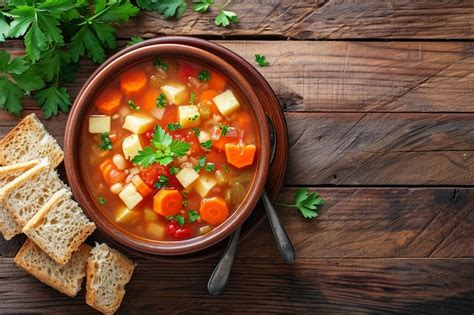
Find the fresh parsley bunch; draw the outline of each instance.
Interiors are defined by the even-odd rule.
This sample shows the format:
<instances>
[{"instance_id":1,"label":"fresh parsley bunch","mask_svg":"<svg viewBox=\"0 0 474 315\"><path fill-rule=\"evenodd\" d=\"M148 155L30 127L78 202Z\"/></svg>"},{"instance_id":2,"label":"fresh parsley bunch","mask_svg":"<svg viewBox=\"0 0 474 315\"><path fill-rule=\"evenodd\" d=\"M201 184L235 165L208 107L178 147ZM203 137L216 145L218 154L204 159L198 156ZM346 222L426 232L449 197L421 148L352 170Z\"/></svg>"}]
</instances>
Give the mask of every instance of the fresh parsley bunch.
<instances>
[{"instance_id":1,"label":"fresh parsley bunch","mask_svg":"<svg viewBox=\"0 0 474 315\"><path fill-rule=\"evenodd\" d=\"M140 10L131 4L129 0L96 0L91 4L85 0L10 0L2 9L0 13L0 42L8 38L23 38L25 46L26 54L21 58L13 58L4 50L0 50L0 89L3 93L0 97L0 108L6 110L15 115L20 115L23 108L21 102L24 96L31 93L47 118L56 115L59 111L68 112L71 105L71 98L66 88L61 85L65 82L72 81L78 68L79 57L87 56L95 62L100 63L104 61L106 50L115 48L116 44L115 31L115 24L126 21Z\"/></svg>"}]
</instances>

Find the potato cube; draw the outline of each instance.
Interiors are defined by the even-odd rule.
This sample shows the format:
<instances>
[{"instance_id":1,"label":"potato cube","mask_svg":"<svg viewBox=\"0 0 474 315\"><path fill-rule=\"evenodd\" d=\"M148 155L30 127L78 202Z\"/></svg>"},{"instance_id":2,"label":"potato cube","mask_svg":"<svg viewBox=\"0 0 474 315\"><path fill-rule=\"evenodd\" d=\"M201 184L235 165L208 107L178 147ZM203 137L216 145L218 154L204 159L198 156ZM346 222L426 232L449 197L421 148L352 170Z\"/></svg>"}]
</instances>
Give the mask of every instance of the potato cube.
<instances>
[{"instance_id":1,"label":"potato cube","mask_svg":"<svg viewBox=\"0 0 474 315\"><path fill-rule=\"evenodd\" d=\"M217 183L215 179L211 177L204 176L200 176L196 181L194 185L193 186L195 191L199 193L199 195L203 198L205 198L209 192Z\"/></svg>"},{"instance_id":2,"label":"potato cube","mask_svg":"<svg viewBox=\"0 0 474 315\"><path fill-rule=\"evenodd\" d=\"M95 133L100 134L105 133L109 133L111 128L111 118L110 116L102 115L91 115L89 118L89 132L94 134Z\"/></svg>"},{"instance_id":3,"label":"potato cube","mask_svg":"<svg viewBox=\"0 0 474 315\"><path fill-rule=\"evenodd\" d=\"M148 234L148 236L150 236L154 238L159 240L163 238L165 234L165 227L160 224L153 222L152 222L148 224L146 230Z\"/></svg>"},{"instance_id":4,"label":"potato cube","mask_svg":"<svg viewBox=\"0 0 474 315\"><path fill-rule=\"evenodd\" d=\"M143 114L130 114L125 117L125 121L123 125L123 128L128 130L136 134L142 134L151 129L154 123L154 119L151 117L147 115Z\"/></svg>"},{"instance_id":5,"label":"potato cube","mask_svg":"<svg viewBox=\"0 0 474 315\"><path fill-rule=\"evenodd\" d=\"M211 140L211 138L209 134L210 133L208 133L204 131L200 131L199 133L198 140L201 143L203 143L209 140Z\"/></svg>"},{"instance_id":6,"label":"potato cube","mask_svg":"<svg viewBox=\"0 0 474 315\"><path fill-rule=\"evenodd\" d=\"M176 176L177 179L181 184L185 189L189 186L199 178L199 175L193 168L189 167L185 167L181 169L181 170Z\"/></svg>"},{"instance_id":7,"label":"potato cube","mask_svg":"<svg viewBox=\"0 0 474 315\"><path fill-rule=\"evenodd\" d=\"M188 101L187 95L187 91L186 86L185 86L181 84L174 84L170 85L165 85L161 86L161 90L165 95L168 101L169 102L173 104L178 105L183 104Z\"/></svg>"},{"instance_id":8,"label":"potato cube","mask_svg":"<svg viewBox=\"0 0 474 315\"><path fill-rule=\"evenodd\" d=\"M136 190L135 186L131 183L129 183L119 194L120 199L123 201L128 209L132 209L143 200L143 198L140 193Z\"/></svg>"},{"instance_id":9,"label":"potato cube","mask_svg":"<svg viewBox=\"0 0 474 315\"><path fill-rule=\"evenodd\" d=\"M123 139L122 146L123 152L126 159L132 160L138 153L140 151L143 149L138 136L139 135L133 134Z\"/></svg>"},{"instance_id":10,"label":"potato cube","mask_svg":"<svg viewBox=\"0 0 474 315\"><path fill-rule=\"evenodd\" d=\"M199 126L200 122L200 115L198 107L194 105L184 105L178 107L178 119L180 124L183 128L187 128Z\"/></svg>"},{"instance_id":11,"label":"potato cube","mask_svg":"<svg viewBox=\"0 0 474 315\"><path fill-rule=\"evenodd\" d=\"M240 105L238 101L231 90L226 90L226 91L214 97L213 100L216 105L218 109L224 116L228 116L229 115L240 107Z\"/></svg>"},{"instance_id":12,"label":"potato cube","mask_svg":"<svg viewBox=\"0 0 474 315\"><path fill-rule=\"evenodd\" d=\"M135 211L133 211L127 208L123 208L116 216L116 222L121 223L127 222L129 223L139 218L139 212Z\"/></svg>"}]
</instances>

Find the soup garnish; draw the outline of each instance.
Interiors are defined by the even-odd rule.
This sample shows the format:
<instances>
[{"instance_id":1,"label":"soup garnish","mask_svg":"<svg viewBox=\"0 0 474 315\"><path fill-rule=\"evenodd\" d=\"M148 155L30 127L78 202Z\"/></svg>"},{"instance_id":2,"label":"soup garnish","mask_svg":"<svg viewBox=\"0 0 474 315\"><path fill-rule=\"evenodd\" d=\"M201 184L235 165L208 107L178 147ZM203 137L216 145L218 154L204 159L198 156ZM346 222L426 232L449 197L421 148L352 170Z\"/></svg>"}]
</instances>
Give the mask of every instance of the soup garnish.
<instances>
[{"instance_id":1,"label":"soup garnish","mask_svg":"<svg viewBox=\"0 0 474 315\"><path fill-rule=\"evenodd\" d=\"M127 69L106 85L96 98L82 135L81 150L87 158L81 159L81 166L89 192L98 200L98 207L105 215L132 234L154 240L181 240L207 234L228 218L244 200L256 171L255 158L258 146L254 121L249 112L249 104L243 103L236 90L223 75L195 62L171 58L158 58L153 61L146 61Z\"/></svg>"}]
</instances>

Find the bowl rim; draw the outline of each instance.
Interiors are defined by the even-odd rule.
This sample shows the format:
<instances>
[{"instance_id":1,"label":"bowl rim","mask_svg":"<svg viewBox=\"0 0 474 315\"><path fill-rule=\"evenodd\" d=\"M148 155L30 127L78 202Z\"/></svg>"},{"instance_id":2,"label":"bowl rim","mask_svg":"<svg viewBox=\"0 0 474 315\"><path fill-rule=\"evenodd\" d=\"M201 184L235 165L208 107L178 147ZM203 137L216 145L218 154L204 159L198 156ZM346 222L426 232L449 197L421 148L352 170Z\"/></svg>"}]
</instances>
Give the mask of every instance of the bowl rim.
<instances>
[{"instance_id":1,"label":"bowl rim","mask_svg":"<svg viewBox=\"0 0 474 315\"><path fill-rule=\"evenodd\" d=\"M91 75L78 93L67 122L65 133L65 164L66 172L72 191L88 217L95 222L99 231L120 244L145 253L160 255L180 255L192 253L205 249L223 240L241 225L248 217L256 205L264 188L269 168L269 132L263 107L259 99L249 83L237 69L227 62L210 52L203 49L181 43L177 44L168 43L164 44L157 43L128 50L126 53L117 53L111 57ZM225 75L237 89L241 97L254 110L252 115L257 127L257 137L259 145L259 153L257 157L257 168L252 182L246 197L238 209L234 211L228 219L218 226L209 234L181 241L153 241L133 234L115 224L98 210L83 180L79 163L79 148L78 144L81 138L82 128L87 114L98 91L102 90L101 83L107 82L107 79L115 78L121 71L135 64L158 55L171 55L169 54L197 61L198 63L205 64Z\"/></svg>"}]
</instances>

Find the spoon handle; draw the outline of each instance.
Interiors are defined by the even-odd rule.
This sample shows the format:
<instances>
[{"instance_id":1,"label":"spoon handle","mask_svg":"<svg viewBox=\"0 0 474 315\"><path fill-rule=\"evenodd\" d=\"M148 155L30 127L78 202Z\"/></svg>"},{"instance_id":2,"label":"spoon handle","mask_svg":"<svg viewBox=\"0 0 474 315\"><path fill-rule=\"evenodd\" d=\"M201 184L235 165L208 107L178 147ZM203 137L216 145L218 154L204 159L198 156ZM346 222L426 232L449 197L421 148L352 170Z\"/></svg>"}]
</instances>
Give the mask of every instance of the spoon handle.
<instances>
[{"instance_id":1,"label":"spoon handle","mask_svg":"<svg viewBox=\"0 0 474 315\"><path fill-rule=\"evenodd\" d=\"M238 243L240 236L241 228L239 227L232 235L225 251L219 262L210 277L208 283L208 292L213 295L218 295L223 292L230 274L232 267Z\"/></svg>"},{"instance_id":2,"label":"spoon handle","mask_svg":"<svg viewBox=\"0 0 474 315\"><path fill-rule=\"evenodd\" d=\"M284 228L274 207L265 189L262 196L267 216L271 225L274 237L281 255L285 262L290 264L294 262L295 254L293 246L289 238L287 233Z\"/></svg>"}]
</instances>

